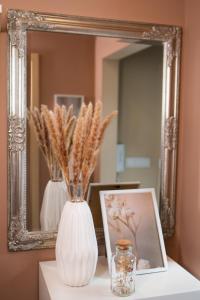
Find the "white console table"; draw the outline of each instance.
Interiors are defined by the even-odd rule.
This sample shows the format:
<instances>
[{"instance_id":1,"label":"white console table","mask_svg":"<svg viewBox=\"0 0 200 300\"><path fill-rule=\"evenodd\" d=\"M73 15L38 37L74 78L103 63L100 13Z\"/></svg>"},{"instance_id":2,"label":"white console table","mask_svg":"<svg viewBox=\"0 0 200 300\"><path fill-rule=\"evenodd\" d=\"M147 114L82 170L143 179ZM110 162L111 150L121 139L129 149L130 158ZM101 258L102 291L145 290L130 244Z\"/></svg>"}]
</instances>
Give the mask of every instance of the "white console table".
<instances>
[{"instance_id":1,"label":"white console table","mask_svg":"<svg viewBox=\"0 0 200 300\"><path fill-rule=\"evenodd\" d=\"M188 272L175 262L169 258L169 266L168 271L164 272L142 275L136 275L136 291L133 295L124 298L135 300L143 299L160 300L200 300L200 282ZM110 279L107 270L107 263L105 259L100 257L95 277L89 285L77 288L75 287L69 287L63 284L58 276L56 268L56 261L40 262L39 265L39 300L111 300L119 298L112 294L110 288Z\"/></svg>"}]
</instances>

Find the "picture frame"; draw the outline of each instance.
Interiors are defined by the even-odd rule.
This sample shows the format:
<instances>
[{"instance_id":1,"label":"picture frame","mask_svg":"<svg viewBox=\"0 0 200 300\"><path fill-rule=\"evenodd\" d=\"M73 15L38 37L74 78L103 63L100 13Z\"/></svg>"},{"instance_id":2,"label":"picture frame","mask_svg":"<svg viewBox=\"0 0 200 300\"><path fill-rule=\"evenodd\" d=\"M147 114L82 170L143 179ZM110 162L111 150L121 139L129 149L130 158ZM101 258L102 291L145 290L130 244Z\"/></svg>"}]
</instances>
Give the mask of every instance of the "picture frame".
<instances>
[{"instance_id":1,"label":"picture frame","mask_svg":"<svg viewBox=\"0 0 200 300\"><path fill-rule=\"evenodd\" d=\"M77 95L59 94L55 94L54 97L54 104L63 105L64 105L68 108L69 106L73 104L73 111L76 117L78 114L80 110L81 106L84 101L84 96L82 95Z\"/></svg>"},{"instance_id":2,"label":"picture frame","mask_svg":"<svg viewBox=\"0 0 200 300\"><path fill-rule=\"evenodd\" d=\"M91 183L90 182L86 200L91 209L94 221L94 224L96 228L102 228L102 232L103 230L103 224L101 211L100 198L100 191L112 190L137 189L138 189L140 185L140 184L139 180L134 182L124 182L116 183L118 182L110 183Z\"/></svg>"},{"instance_id":3,"label":"picture frame","mask_svg":"<svg viewBox=\"0 0 200 300\"><path fill-rule=\"evenodd\" d=\"M127 182L99 183L90 183L89 186L87 195L86 200L91 210L92 214L98 243L99 255L105 255L105 240L104 233L102 216L101 212L100 197L100 193L98 193L102 190L113 190L130 189L139 188L141 182L137 181L133 181L135 182Z\"/></svg>"},{"instance_id":4,"label":"picture frame","mask_svg":"<svg viewBox=\"0 0 200 300\"><path fill-rule=\"evenodd\" d=\"M133 249L137 259L137 267L136 274L142 274L165 271L167 270L167 259L163 236L157 204L154 188L145 188L143 189L111 190L100 191L100 200L105 238L108 263L109 271L111 268L111 259L112 255L115 251L115 242L120 239L130 239L133 243Z\"/></svg>"}]
</instances>

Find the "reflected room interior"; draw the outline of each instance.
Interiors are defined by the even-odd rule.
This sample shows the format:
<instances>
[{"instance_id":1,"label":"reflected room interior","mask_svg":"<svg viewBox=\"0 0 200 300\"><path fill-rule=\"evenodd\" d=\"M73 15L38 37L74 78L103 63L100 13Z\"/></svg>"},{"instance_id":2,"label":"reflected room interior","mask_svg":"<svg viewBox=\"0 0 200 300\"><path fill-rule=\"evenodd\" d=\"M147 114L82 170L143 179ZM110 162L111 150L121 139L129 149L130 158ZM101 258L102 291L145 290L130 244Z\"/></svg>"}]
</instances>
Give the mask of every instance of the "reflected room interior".
<instances>
[{"instance_id":1,"label":"reflected room interior","mask_svg":"<svg viewBox=\"0 0 200 300\"><path fill-rule=\"evenodd\" d=\"M152 42L145 43L118 38L97 36L36 31L27 31L27 76L28 108L38 107L43 104L52 109L55 103L68 106L72 103L76 108L77 113L83 100L87 103L102 99L104 107L104 114L118 109L118 118L112 122L106 133L101 150L99 162L96 168L92 181L104 184L119 182L140 182L140 188L155 188L159 206L161 172L160 168L162 99L163 55L163 46ZM28 188L27 192L28 206L28 230L32 231L47 230L57 231L58 219L54 227L41 227L41 212L45 189L50 178L46 162L40 150L32 127L28 125L28 139L27 143L28 155Z\"/></svg>"}]
</instances>

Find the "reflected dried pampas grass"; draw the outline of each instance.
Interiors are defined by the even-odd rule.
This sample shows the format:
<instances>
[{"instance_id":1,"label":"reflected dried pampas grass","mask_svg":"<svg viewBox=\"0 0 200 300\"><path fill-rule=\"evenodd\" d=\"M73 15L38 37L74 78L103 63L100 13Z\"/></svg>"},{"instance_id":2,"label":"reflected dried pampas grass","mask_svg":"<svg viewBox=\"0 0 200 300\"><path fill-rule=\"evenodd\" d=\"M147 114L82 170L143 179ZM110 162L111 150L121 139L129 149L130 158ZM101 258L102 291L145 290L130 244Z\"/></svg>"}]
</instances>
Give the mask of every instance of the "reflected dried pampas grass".
<instances>
[{"instance_id":1,"label":"reflected dried pampas grass","mask_svg":"<svg viewBox=\"0 0 200 300\"><path fill-rule=\"evenodd\" d=\"M60 106L56 104L54 107L53 111L48 110L47 106L42 105L41 109L45 119L47 126L47 128L52 146L54 155L56 158L66 183L68 190L69 195L70 193L70 179L69 166L70 156L72 145L72 138L74 130L76 118L73 114L73 110L72 106L67 110L65 106Z\"/></svg>"},{"instance_id":2,"label":"reflected dried pampas grass","mask_svg":"<svg viewBox=\"0 0 200 300\"><path fill-rule=\"evenodd\" d=\"M58 164L57 159L53 152L52 144L51 143L47 126L47 123L44 117L44 115L42 111L35 107L35 108L29 110L28 113L28 119L30 127L34 130L37 142L46 162L49 172L51 180L52 180L59 175L60 170Z\"/></svg>"}]
</instances>

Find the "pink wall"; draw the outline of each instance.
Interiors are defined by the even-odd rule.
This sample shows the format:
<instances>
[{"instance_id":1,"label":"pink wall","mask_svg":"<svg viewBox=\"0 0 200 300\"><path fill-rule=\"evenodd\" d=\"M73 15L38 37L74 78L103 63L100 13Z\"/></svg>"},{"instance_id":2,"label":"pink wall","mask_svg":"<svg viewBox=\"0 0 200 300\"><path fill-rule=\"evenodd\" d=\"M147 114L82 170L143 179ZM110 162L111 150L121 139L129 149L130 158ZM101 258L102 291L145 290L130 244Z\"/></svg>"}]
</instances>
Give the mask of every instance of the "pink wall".
<instances>
[{"instance_id":1,"label":"pink wall","mask_svg":"<svg viewBox=\"0 0 200 300\"><path fill-rule=\"evenodd\" d=\"M29 56L31 51L39 54L40 66L40 103L47 104L52 108L53 104L54 94L67 94L84 95L86 102L94 100L94 43L95 39L93 36L89 36L74 34L68 34L58 33L56 34L48 32L37 32L28 32L28 52Z\"/></svg>"},{"instance_id":2,"label":"pink wall","mask_svg":"<svg viewBox=\"0 0 200 300\"><path fill-rule=\"evenodd\" d=\"M7 63L7 35L4 33L0 33L0 120L1 124L0 137L0 159L1 163L0 174L0 185L1 189L0 204L0 268L1 272L0 281L0 297L5 300L17 299L24 300L37 300L38 294L38 261L52 259L54 256L54 250L43 250L14 253L9 253L7 249L7 108ZM184 48L183 75L183 86L186 86L182 90L181 133L185 129L185 135L181 134L180 153L180 158L179 162L183 165L179 167L179 180L178 201L181 211L178 216L184 227L189 244L178 225L179 231L176 241L181 237L182 253L184 264L189 256L187 251L190 244L196 258L197 256L197 251L200 250L197 240L190 240L190 233L192 237L191 224L187 227L188 216L187 211L191 213L194 209L195 217L192 218L195 227L200 226L197 220L197 184L198 176L194 176L198 173L196 161L191 161L194 156L198 159L197 144L198 139L196 133L199 119L197 115L198 85L195 80L199 74L198 65L197 48L191 56L192 60L190 66L189 59L191 50L194 46L199 47L198 41L195 38L196 27L195 20L193 20L192 29L188 30L187 37ZM107 18L130 20L134 21L171 24L180 25L184 24L184 4L183 0L103 0L60 0L56 1L38 0L31 1L23 0L14 1L8 0L2 0L1 3L5 12L8 8L16 8L79 15ZM194 2L197 6L197 1L186 0L188 15L187 24L190 22L192 10L189 6L189 2ZM195 260L190 257L191 265L191 269L197 273L194 267ZM197 7L194 7L194 13L197 14ZM187 45L191 40L194 45ZM181 195L180 188L184 188ZM4 29L5 27L5 16L4 18ZM196 16L196 23L199 19ZM189 86L193 87L188 91ZM187 122L190 122L190 129ZM187 123L183 127L183 122ZM183 200L183 207L181 201Z\"/></svg>"},{"instance_id":3,"label":"pink wall","mask_svg":"<svg viewBox=\"0 0 200 300\"><path fill-rule=\"evenodd\" d=\"M177 203L177 223L176 234L169 244L169 253L171 253L190 271L200 279L200 240L199 236L200 228L200 141L199 130L200 124L199 120L200 110L200 27L200 20L199 16L200 8L200 0L185 0L185 22L183 40L183 56L181 86L181 103L180 120L179 157L178 180Z\"/></svg>"},{"instance_id":4,"label":"pink wall","mask_svg":"<svg viewBox=\"0 0 200 300\"><path fill-rule=\"evenodd\" d=\"M60 0L54 1L42 0L34 0L30 1L24 0L20 0L16 1L12 0L1 0L1 4L3 5L3 14L5 17L5 12L8 8L12 8L30 10L34 10L44 12L50 12L66 14L88 16L106 18L128 20L142 22L183 25L184 17L184 4L183 0L110 0L85 0L84 2L81 0Z\"/></svg>"},{"instance_id":5,"label":"pink wall","mask_svg":"<svg viewBox=\"0 0 200 300\"><path fill-rule=\"evenodd\" d=\"M122 49L128 45L128 43L123 43L118 40L120 39L113 38L101 37L97 37L95 41L95 99L97 100L101 100L102 102L102 76L103 68L102 70L103 64L103 59L108 56Z\"/></svg>"}]
</instances>

